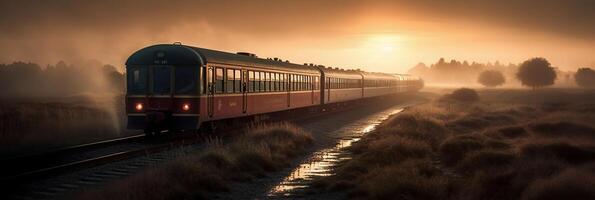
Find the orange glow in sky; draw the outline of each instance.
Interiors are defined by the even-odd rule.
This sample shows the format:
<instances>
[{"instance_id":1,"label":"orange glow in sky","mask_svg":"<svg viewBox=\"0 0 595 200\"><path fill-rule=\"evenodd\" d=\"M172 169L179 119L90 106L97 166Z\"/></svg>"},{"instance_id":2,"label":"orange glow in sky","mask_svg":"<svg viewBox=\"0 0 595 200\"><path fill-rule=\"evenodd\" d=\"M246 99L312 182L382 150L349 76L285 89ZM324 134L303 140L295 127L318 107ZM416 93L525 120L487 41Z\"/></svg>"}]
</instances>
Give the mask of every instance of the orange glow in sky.
<instances>
[{"instance_id":1,"label":"orange glow in sky","mask_svg":"<svg viewBox=\"0 0 595 200\"><path fill-rule=\"evenodd\" d=\"M6 12L0 13L0 25L5 31L0 32L0 62L11 62L19 60L37 62L43 65L61 60L76 62L92 59L122 67L126 58L134 51L151 44L180 42L189 45L231 52L245 51L254 53L261 57L278 57L298 64L313 63L342 68L359 68L369 71L392 72L403 73L419 62L434 63L440 58L484 62L519 63L529 58L538 56L547 58L554 66L570 70L587 66L595 66L595 19L595 15L583 1L575 0L564 1L514 1L510 0L494 1L483 0L471 1L458 0L448 1L356 1L352 0L306 1L281 0L272 2L264 0L245 1L227 0L223 1L180 1L170 2L122 1L116 4L108 4L94 1L81 3L65 1L47 2L1 3Z\"/></svg>"}]
</instances>

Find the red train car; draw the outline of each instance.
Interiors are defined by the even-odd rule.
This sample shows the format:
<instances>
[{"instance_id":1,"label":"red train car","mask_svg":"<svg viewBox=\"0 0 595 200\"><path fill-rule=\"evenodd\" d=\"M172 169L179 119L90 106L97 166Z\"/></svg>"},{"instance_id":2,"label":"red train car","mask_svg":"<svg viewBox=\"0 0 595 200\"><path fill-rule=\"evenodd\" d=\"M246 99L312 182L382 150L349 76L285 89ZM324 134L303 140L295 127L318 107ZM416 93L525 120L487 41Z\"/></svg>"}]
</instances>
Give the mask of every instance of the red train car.
<instances>
[{"instance_id":1,"label":"red train car","mask_svg":"<svg viewBox=\"0 0 595 200\"><path fill-rule=\"evenodd\" d=\"M228 119L309 107L313 107L331 103L350 101L410 90L402 86L397 90L402 76L376 73L365 73L360 71L331 69L312 65L299 65L276 59L261 59L250 53L230 53L178 44L161 44L147 47L137 51L129 57L126 63L127 79L126 109L129 129L144 129L146 134L150 134L164 130L198 130L204 122Z\"/></svg>"}]
</instances>

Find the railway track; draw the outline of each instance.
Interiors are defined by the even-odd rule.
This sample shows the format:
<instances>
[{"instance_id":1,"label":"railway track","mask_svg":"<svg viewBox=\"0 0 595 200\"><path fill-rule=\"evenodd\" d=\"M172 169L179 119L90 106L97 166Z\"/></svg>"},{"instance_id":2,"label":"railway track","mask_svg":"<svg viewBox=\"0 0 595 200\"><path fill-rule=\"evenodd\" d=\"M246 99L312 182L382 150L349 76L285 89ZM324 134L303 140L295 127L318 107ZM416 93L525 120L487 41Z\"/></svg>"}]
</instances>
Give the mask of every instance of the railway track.
<instances>
[{"instance_id":1,"label":"railway track","mask_svg":"<svg viewBox=\"0 0 595 200\"><path fill-rule=\"evenodd\" d=\"M9 181L23 180L31 176L57 170L61 168L67 168L69 160L77 160L82 161L86 159L80 157L93 157L93 155L89 155L95 150L96 151L106 147L122 144L130 143L143 140L143 135L140 134L131 136L78 145L57 149L49 151L18 156L1 160L1 162L4 164L0 166L0 181L4 182ZM80 156L72 156L77 154ZM72 158L68 158L69 155Z\"/></svg>"},{"instance_id":2,"label":"railway track","mask_svg":"<svg viewBox=\"0 0 595 200\"><path fill-rule=\"evenodd\" d=\"M22 156L4 160L0 168L2 188L9 192L9 199L29 199L52 198L66 191L78 188L82 188L86 185L91 185L96 182L100 182L129 175L134 172L132 168L139 168L144 165L136 163L123 168L103 169L108 174L84 174L85 170L115 162L128 160L141 157L157 162L165 158L151 158L150 155L199 143L202 140L194 135L190 136L186 134L178 137L166 137L146 138L142 135L138 135L69 147L48 152ZM64 175L76 174L82 172L79 178L61 178ZM53 183L48 185L48 181ZM150 164L148 161L143 163Z\"/></svg>"},{"instance_id":3,"label":"railway track","mask_svg":"<svg viewBox=\"0 0 595 200\"><path fill-rule=\"evenodd\" d=\"M204 147L204 138L199 137L195 134L184 134L180 137L174 137L171 133L167 135L150 139L145 138L144 135L136 135L128 137L69 147L49 152L19 157L5 160L0 168L2 187L10 189L9 199L47 199L62 198L75 191L109 181L131 175L148 166L158 165L190 152ZM270 122L279 121L288 121L296 123L310 121L323 116L341 111L345 109L333 109L318 113L308 115L290 116L284 119L271 120ZM218 130L230 132L240 130L240 126L234 129Z\"/></svg>"}]
</instances>

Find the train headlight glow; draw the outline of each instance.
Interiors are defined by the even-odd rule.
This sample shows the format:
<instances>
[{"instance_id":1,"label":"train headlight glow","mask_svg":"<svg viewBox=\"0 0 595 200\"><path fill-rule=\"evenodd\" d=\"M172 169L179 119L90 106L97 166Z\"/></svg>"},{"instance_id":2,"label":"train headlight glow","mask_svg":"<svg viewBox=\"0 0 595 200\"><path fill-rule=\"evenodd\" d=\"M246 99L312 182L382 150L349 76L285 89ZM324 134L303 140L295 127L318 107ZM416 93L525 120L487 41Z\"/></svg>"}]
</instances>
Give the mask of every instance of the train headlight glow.
<instances>
[{"instance_id":1,"label":"train headlight glow","mask_svg":"<svg viewBox=\"0 0 595 200\"><path fill-rule=\"evenodd\" d=\"M189 111L190 109L190 105L188 104L183 104L182 109L184 111Z\"/></svg>"},{"instance_id":2,"label":"train headlight glow","mask_svg":"<svg viewBox=\"0 0 595 200\"><path fill-rule=\"evenodd\" d=\"M135 107L136 110L138 111L142 111L143 109L143 104L141 103L137 103Z\"/></svg>"}]
</instances>

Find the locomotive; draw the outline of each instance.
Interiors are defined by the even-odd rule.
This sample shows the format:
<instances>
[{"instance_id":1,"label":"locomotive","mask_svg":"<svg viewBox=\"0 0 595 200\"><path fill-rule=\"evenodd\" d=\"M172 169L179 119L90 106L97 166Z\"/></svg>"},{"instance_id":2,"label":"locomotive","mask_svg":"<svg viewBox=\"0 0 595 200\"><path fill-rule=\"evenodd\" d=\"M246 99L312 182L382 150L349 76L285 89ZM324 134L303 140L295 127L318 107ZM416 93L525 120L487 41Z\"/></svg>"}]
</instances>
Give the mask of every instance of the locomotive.
<instances>
[{"instance_id":1,"label":"locomotive","mask_svg":"<svg viewBox=\"0 0 595 200\"><path fill-rule=\"evenodd\" d=\"M387 95L417 91L423 87L423 80L409 75L365 72L358 70L345 70L310 64L299 65L278 59L263 59L247 52L231 53L173 43L154 45L136 51L126 61L127 84L125 101L127 117L127 129L144 130L148 136L165 130L197 130L210 122L301 109L324 109L326 106Z\"/></svg>"}]
</instances>

